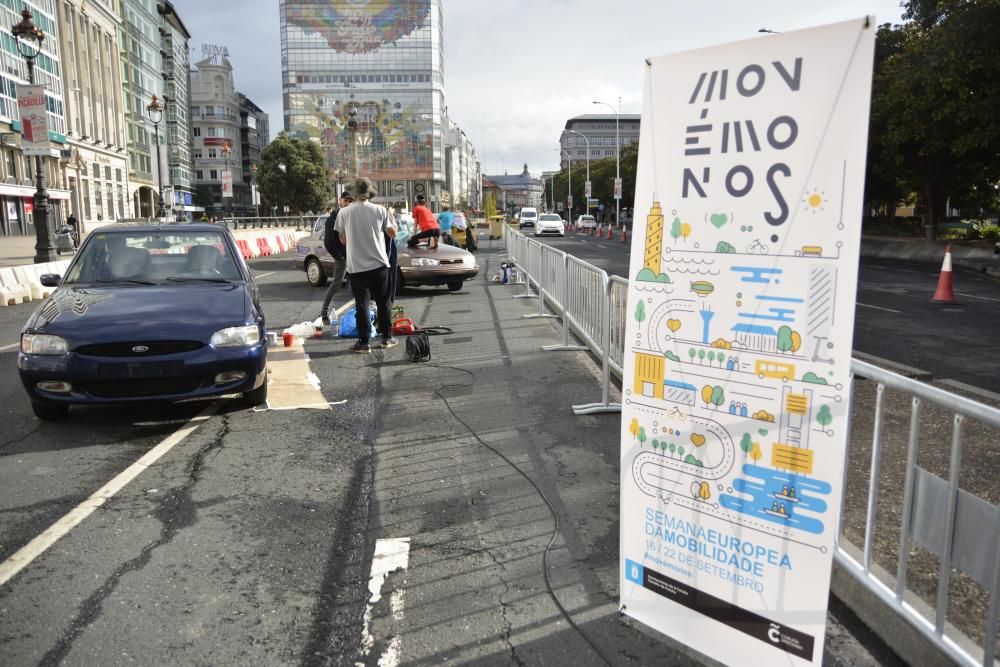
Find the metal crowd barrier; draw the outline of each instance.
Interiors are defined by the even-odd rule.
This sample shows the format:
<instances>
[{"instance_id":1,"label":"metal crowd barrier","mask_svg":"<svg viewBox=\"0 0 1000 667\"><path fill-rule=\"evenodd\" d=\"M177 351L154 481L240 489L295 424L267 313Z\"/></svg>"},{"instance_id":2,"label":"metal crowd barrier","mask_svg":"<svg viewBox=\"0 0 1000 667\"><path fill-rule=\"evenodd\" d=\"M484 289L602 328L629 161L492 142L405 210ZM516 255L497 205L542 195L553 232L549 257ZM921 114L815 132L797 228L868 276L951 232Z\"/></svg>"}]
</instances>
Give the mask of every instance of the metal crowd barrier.
<instances>
[{"instance_id":1,"label":"metal crowd barrier","mask_svg":"<svg viewBox=\"0 0 1000 667\"><path fill-rule=\"evenodd\" d=\"M859 557L853 554L839 535L834 556L841 567L944 654L958 664L994 666L1000 607L1000 508L959 488L964 423L971 418L990 428L1000 429L1000 410L852 358L851 374L877 382L870 470L867 492L864 548ZM539 312L525 317L552 316L563 320L563 343L542 348L550 350L590 350L601 361L603 374L601 402L573 406L574 413L620 412L621 405L610 401L611 374L623 378L628 281L527 237L506 225L502 234L510 258L523 273L527 291L518 297L539 299ZM884 412L883 399L886 388L907 394L912 400L895 584L891 587L876 574L873 559L883 439ZM980 656L948 634L946 622L952 569L962 571L989 593L986 635ZM926 403L953 412L953 421L947 481L916 464L919 447L921 406ZM905 597L907 568L913 543L939 558L938 586L932 621ZM572 345L568 339L571 331L585 346ZM844 498L848 495L845 465ZM546 304L554 311L550 316L544 313ZM853 418L855 406L851 406L847 415ZM533 284L538 294L530 293Z\"/></svg>"}]
</instances>

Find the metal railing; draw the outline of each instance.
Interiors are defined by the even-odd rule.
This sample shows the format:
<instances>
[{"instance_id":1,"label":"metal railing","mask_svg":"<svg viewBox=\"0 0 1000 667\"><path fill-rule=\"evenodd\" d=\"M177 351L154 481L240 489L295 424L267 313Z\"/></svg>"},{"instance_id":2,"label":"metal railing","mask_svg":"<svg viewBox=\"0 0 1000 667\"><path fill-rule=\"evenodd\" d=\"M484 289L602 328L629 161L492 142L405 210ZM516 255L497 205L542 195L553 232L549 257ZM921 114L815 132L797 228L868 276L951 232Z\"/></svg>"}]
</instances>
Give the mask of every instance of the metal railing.
<instances>
[{"instance_id":1,"label":"metal railing","mask_svg":"<svg viewBox=\"0 0 1000 667\"><path fill-rule=\"evenodd\" d=\"M853 554L845 538L838 535L834 558L842 568L950 659L959 664L993 666L1000 616L1000 508L958 487L967 419L975 420L988 428L1000 430L1000 410L852 358L851 376L876 382L870 473L864 496L864 543L860 555ZM505 225L503 237L509 256L523 274L526 290L519 298L539 298L539 312L525 317L542 316L547 305L562 322L563 343L543 347L548 350L589 349L600 361L603 369L601 402L573 406L574 413L619 412L621 405L610 401L612 373L622 380L627 317L628 281L532 239ZM887 389L904 393L911 401L900 525L885 528L899 531L895 583L891 586L879 577L874 555L881 480L891 473L882 461L885 415L884 396ZM986 630L981 653L949 633L958 633L946 623L953 570L958 570L981 586L989 595ZM921 409L925 404L952 413L952 432L946 481L918 465ZM931 620L915 605L906 585L911 548L915 543L939 559L937 592ZM585 346L571 345L568 333L573 333ZM847 414L850 421L859 410L852 402ZM844 500L847 496L847 469L845 465Z\"/></svg>"}]
</instances>

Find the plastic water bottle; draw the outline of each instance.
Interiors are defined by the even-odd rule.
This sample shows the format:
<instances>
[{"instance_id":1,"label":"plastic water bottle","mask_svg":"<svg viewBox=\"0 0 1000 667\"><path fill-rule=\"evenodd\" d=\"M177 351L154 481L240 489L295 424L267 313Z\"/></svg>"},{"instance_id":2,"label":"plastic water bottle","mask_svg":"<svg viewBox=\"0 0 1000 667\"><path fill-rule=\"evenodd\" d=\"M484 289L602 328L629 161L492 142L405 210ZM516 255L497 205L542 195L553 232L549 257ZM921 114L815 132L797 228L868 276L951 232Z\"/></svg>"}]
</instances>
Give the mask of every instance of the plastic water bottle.
<instances>
[{"instance_id":1,"label":"plastic water bottle","mask_svg":"<svg viewBox=\"0 0 1000 667\"><path fill-rule=\"evenodd\" d=\"M330 320L329 333L331 337L337 337L339 334L339 321L336 314L333 314Z\"/></svg>"}]
</instances>

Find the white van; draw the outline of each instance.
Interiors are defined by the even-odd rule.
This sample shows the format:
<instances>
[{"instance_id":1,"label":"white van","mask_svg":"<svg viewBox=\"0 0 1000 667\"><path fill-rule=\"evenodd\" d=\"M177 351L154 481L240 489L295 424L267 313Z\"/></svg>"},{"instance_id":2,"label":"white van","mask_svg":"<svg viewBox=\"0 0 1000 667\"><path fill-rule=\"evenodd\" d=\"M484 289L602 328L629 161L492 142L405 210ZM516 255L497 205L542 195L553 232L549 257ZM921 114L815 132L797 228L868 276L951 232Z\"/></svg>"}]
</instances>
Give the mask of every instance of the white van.
<instances>
[{"instance_id":1,"label":"white van","mask_svg":"<svg viewBox=\"0 0 1000 667\"><path fill-rule=\"evenodd\" d=\"M530 227L534 228L536 226L538 218L538 212L536 208L532 207L525 207L520 210L519 217L519 227L522 228Z\"/></svg>"}]
</instances>

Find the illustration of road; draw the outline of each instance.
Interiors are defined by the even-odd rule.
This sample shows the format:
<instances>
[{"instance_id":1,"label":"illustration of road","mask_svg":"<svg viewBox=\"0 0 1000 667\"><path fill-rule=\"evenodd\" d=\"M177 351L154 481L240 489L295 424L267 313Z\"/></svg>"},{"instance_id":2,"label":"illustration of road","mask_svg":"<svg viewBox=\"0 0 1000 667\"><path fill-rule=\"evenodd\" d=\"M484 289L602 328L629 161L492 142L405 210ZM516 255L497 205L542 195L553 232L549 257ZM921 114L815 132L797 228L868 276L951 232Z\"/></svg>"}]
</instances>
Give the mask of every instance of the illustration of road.
<instances>
[{"instance_id":1,"label":"illustration of road","mask_svg":"<svg viewBox=\"0 0 1000 667\"><path fill-rule=\"evenodd\" d=\"M668 325L669 321L676 318L677 314L696 312L695 301L688 299L669 299L656 307L649 319L646 333L647 339L652 350L662 353L661 342L665 335L663 332L671 330Z\"/></svg>"}]
</instances>

